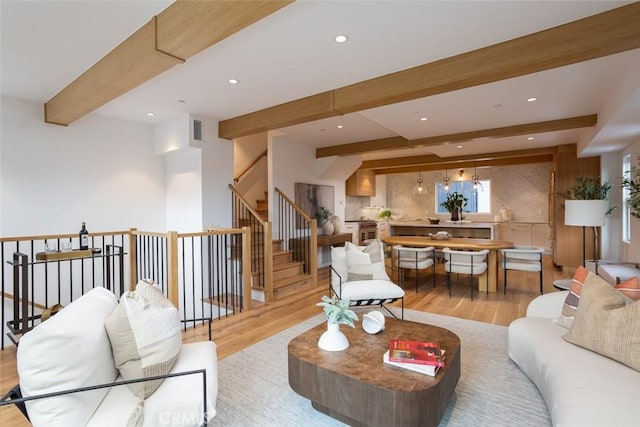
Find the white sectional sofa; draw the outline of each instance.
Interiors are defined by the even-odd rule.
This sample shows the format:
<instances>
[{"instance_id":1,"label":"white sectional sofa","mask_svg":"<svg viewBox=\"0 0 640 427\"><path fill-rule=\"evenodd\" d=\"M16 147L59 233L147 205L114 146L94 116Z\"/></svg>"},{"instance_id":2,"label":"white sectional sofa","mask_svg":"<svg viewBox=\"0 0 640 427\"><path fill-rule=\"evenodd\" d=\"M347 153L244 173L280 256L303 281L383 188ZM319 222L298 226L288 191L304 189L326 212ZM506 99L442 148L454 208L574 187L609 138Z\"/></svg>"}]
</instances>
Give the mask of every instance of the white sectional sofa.
<instances>
[{"instance_id":1,"label":"white sectional sofa","mask_svg":"<svg viewBox=\"0 0 640 427\"><path fill-rule=\"evenodd\" d=\"M559 316L568 291L563 291L539 296L529 304L526 317L513 321L508 330L508 351L511 358L537 387L546 403L554 426L561 427L574 426L578 427L601 426L638 426L640 422L637 410L640 403L640 372L599 354L570 343L561 338L569 331L552 321Z\"/></svg>"},{"instance_id":2,"label":"white sectional sofa","mask_svg":"<svg viewBox=\"0 0 640 427\"><path fill-rule=\"evenodd\" d=\"M95 288L70 304L53 317L37 326L22 337L18 348L17 361L22 396L38 396L49 393L111 383L122 380L115 365L109 337L105 328L105 321L118 305L117 298L104 288ZM180 345L178 357L169 374L198 371L194 373L165 379L151 395L144 400L143 419L138 425L150 426L200 426L215 415L215 405L218 387L216 345L210 341ZM125 426L129 417L135 410L140 400L126 384L83 392L28 401L26 406L31 423L36 426ZM158 325L147 325L152 329Z\"/></svg>"}]
</instances>

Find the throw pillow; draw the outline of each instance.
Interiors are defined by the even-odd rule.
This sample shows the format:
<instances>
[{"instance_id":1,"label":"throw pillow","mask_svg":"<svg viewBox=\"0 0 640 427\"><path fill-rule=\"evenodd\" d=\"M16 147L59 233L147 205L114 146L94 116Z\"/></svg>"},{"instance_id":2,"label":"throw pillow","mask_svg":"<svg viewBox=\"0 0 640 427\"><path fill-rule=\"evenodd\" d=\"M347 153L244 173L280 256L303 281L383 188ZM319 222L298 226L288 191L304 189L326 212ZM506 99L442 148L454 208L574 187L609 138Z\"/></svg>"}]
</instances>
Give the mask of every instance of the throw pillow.
<instances>
[{"instance_id":1,"label":"throw pillow","mask_svg":"<svg viewBox=\"0 0 640 427\"><path fill-rule=\"evenodd\" d=\"M362 249L347 241L345 246L347 257L348 270L347 281L380 279L381 280L390 280L386 272L385 266L383 245L380 240L375 239Z\"/></svg>"},{"instance_id":2,"label":"throw pillow","mask_svg":"<svg viewBox=\"0 0 640 427\"><path fill-rule=\"evenodd\" d=\"M122 376L127 379L145 378L169 373L179 354L182 340L179 314L177 310L153 282L139 281L134 292L127 292L123 294L116 309L104 322L111 344L114 361ZM152 394L162 382L161 380L128 384L133 393L142 400Z\"/></svg>"},{"instance_id":3,"label":"throw pillow","mask_svg":"<svg viewBox=\"0 0 640 427\"><path fill-rule=\"evenodd\" d=\"M640 282L637 277L633 277L626 280L616 285L615 288L621 292L627 297L634 301L640 300Z\"/></svg>"},{"instance_id":4,"label":"throw pillow","mask_svg":"<svg viewBox=\"0 0 640 427\"><path fill-rule=\"evenodd\" d=\"M572 283L564 303L561 316L557 319L556 323L563 327L570 328L574 318L580 300L584 282L589 272L585 267L581 266L576 270L573 278Z\"/></svg>"},{"instance_id":5,"label":"throw pillow","mask_svg":"<svg viewBox=\"0 0 640 427\"><path fill-rule=\"evenodd\" d=\"M627 305L622 294L598 276L589 273L582 291L581 298L571 329L563 338L567 341L598 353L620 362L640 372L640 302L637 301Z\"/></svg>"}]
</instances>

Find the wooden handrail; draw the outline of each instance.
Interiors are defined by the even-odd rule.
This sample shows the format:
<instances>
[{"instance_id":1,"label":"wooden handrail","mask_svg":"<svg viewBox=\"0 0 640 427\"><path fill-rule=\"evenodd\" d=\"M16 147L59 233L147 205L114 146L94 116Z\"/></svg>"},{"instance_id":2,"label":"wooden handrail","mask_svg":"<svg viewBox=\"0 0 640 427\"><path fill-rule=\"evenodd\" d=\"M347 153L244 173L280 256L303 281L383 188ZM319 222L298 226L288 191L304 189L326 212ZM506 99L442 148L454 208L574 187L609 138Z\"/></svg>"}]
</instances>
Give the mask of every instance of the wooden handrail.
<instances>
[{"instance_id":1,"label":"wooden handrail","mask_svg":"<svg viewBox=\"0 0 640 427\"><path fill-rule=\"evenodd\" d=\"M15 242L20 241L43 240L50 240L59 239L74 238L78 237L78 233L73 233L71 234L61 234L43 235L31 236L9 237L0 237L0 242ZM88 237L95 236L127 235L132 231L126 230L124 231L100 232L90 232Z\"/></svg>"},{"instance_id":2,"label":"wooden handrail","mask_svg":"<svg viewBox=\"0 0 640 427\"><path fill-rule=\"evenodd\" d=\"M283 193L279 188L275 187L275 190L289 205L295 209L297 213L301 215L304 219L310 222L315 219L310 217L295 204L297 203L294 202Z\"/></svg>"},{"instance_id":3,"label":"wooden handrail","mask_svg":"<svg viewBox=\"0 0 640 427\"><path fill-rule=\"evenodd\" d=\"M256 159L239 174L235 177L234 178L234 183L238 183L241 177L251 170L262 158L262 157L266 157L268 153L268 150L266 150L260 154Z\"/></svg>"},{"instance_id":4,"label":"wooden handrail","mask_svg":"<svg viewBox=\"0 0 640 427\"><path fill-rule=\"evenodd\" d=\"M229 185L230 190L234 193L243 204L248 211L250 211L253 216L263 225L264 225L269 221L262 220L259 213L256 211L236 188L234 185L230 184Z\"/></svg>"}]
</instances>

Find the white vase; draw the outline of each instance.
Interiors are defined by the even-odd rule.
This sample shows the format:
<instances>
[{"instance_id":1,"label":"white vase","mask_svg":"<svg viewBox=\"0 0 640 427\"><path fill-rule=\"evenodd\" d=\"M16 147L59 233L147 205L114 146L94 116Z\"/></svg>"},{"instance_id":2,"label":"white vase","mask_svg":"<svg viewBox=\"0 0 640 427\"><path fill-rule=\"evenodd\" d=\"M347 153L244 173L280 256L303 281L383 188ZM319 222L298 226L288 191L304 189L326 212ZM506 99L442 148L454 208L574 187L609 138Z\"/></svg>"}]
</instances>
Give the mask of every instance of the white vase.
<instances>
[{"instance_id":1,"label":"white vase","mask_svg":"<svg viewBox=\"0 0 640 427\"><path fill-rule=\"evenodd\" d=\"M339 329L339 323L331 323L327 322L327 331L323 333L319 340L318 345L321 349L328 351L340 351L345 349L349 347L349 342L345 335Z\"/></svg>"},{"instance_id":2,"label":"white vase","mask_svg":"<svg viewBox=\"0 0 640 427\"><path fill-rule=\"evenodd\" d=\"M342 227L342 222L339 216L334 215L334 216L331 217L330 221L333 225L334 229L333 233L338 235Z\"/></svg>"},{"instance_id":3,"label":"white vase","mask_svg":"<svg viewBox=\"0 0 640 427\"><path fill-rule=\"evenodd\" d=\"M334 228L333 224L329 221L328 221L324 223L322 227L323 232L325 235L329 235L333 234L334 230Z\"/></svg>"}]
</instances>

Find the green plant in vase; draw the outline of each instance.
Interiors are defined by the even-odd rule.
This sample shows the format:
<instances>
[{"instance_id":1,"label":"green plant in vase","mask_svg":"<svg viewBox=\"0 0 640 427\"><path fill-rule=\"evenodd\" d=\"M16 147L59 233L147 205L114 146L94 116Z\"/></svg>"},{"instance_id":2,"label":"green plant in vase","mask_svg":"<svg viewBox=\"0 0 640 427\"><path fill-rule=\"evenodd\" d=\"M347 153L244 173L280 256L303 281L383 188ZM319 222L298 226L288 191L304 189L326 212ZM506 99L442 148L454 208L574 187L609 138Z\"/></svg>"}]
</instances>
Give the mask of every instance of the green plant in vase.
<instances>
[{"instance_id":1,"label":"green plant in vase","mask_svg":"<svg viewBox=\"0 0 640 427\"><path fill-rule=\"evenodd\" d=\"M317 221L318 219L318 226L322 226L331 218L332 214L332 212L327 209L326 208L321 206L317 211L316 216Z\"/></svg>"},{"instance_id":2,"label":"green plant in vase","mask_svg":"<svg viewBox=\"0 0 640 427\"><path fill-rule=\"evenodd\" d=\"M455 192L447 194L446 200L439 204L448 211L451 215L451 221L457 221L461 218L462 210L467 204L468 199L461 193Z\"/></svg>"},{"instance_id":3,"label":"green plant in vase","mask_svg":"<svg viewBox=\"0 0 640 427\"><path fill-rule=\"evenodd\" d=\"M345 324L354 328L355 326L354 321L358 321L358 316L354 311L350 309L350 300L344 299L331 298L323 295L321 299L322 302L315 304L323 308L329 324Z\"/></svg>"}]
</instances>

